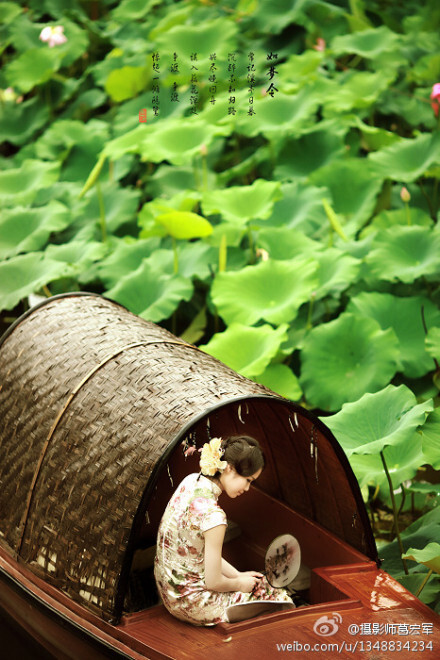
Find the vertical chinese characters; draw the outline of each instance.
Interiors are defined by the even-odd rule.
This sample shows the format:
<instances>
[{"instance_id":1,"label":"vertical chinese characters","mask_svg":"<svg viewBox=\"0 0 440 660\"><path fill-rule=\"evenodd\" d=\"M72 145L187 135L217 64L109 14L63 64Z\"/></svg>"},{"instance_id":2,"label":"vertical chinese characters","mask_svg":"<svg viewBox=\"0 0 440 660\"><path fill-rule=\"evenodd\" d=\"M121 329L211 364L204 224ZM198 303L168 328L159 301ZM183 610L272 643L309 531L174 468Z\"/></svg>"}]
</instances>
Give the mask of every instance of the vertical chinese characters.
<instances>
[{"instance_id":1,"label":"vertical chinese characters","mask_svg":"<svg viewBox=\"0 0 440 660\"><path fill-rule=\"evenodd\" d=\"M209 59L211 62L209 70L210 74L208 79L211 84L209 88L209 91L211 95L210 102L213 106L216 101L215 95L217 90L217 79L216 74L217 68L216 63L217 57L215 52L209 55Z\"/></svg>"},{"instance_id":2,"label":"vertical chinese characters","mask_svg":"<svg viewBox=\"0 0 440 660\"><path fill-rule=\"evenodd\" d=\"M173 74L179 74L179 69L178 56L176 52L174 52L173 57L173 61L170 67L170 72ZM179 102L179 97L177 89L177 83L178 82L174 81L172 86L170 98L171 102Z\"/></svg>"},{"instance_id":3,"label":"vertical chinese characters","mask_svg":"<svg viewBox=\"0 0 440 660\"><path fill-rule=\"evenodd\" d=\"M159 96L160 90L159 86L160 68L159 64L160 56L158 52L154 52L152 55L153 65L153 73L152 98L152 105L154 116L157 117L159 113Z\"/></svg>"},{"instance_id":4,"label":"vertical chinese characters","mask_svg":"<svg viewBox=\"0 0 440 660\"><path fill-rule=\"evenodd\" d=\"M190 96L191 114L198 114L197 109L198 102L199 98L198 81L198 68L194 65L198 60L197 53L192 53L190 57L191 63L191 77Z\"/></svg>"},{"instance_id":5,"label":"vertical chinese characters","mask_svg":"<svg viewBox=\"0 0 440 660\"><path fill-rule=\"evenodd\" d=\"M278 55L271 52L267 56L267 61L274 62L270 66L267 75L269 76L269 80L270 84L266 92L268 94L273 98L275 93L279 91L275 86L274 82L275 74L279 74L275 67L276 65L276 60L278 59Z\"/></svg>"},{"instance_id":6,"label":"vertical chinese characters","mask_svg":"<svg viewBox=\"0 0 440 660\"><path fill-rule=\"evenodd\" d=\"M235 53L228 53L228 62L229 84L229 98L228 115L235 115L237 111L235 106L236 100L235 94L236 92L236 80L235 76L236 66L236 60Z\"/></svg>"},{"instance_id":7,"label":"vertical chinese characters","mask_svg":"<svg viewBox=\"0 0 440 660\"><path fill-rule=\"evenodd\" d=\"M253 97L255 82L255 70L256 70L254 62L255 57L252 51L248 55L249 63L247 67L248 72L247 74L248 90L250 94L249 99L249 106L247 114L251 116L256 114L254 107L254 97Z\"/></svg>"}]
</instances>

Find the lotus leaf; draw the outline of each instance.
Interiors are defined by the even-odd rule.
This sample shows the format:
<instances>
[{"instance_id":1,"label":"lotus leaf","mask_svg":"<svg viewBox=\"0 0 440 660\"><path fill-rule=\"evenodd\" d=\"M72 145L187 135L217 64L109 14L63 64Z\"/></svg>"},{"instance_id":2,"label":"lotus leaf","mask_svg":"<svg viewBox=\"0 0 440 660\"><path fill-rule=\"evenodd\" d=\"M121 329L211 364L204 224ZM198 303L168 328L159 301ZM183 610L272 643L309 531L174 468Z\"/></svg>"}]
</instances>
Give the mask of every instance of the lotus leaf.
<instances>
[{"instance_id":1,"label":"lotus leaf","mask_svg":"<svg viewBox=\"0 0 440 660\"><path fill-rule=\"evenodd\" d=\"M22 11L21 7L17 6L15 2L3 2L0 6L0 23L7 24L14 20Z\"/></svg>"},{"instance_id":2,"label":"lotus leaf","mask_svg":"<svg viewBox=\"0 0 440 660\"><path fill-rule=\"evenodd\" d=\"M22 252L35 251L44 247L51 233L65 228L73 220L66 206L54 200L46 206L38 208L26 208L18 206L13 209L5 209L0 219L0 260Z\"/></svg>"},{"instance_id":3,"label":"lotus leaf","mask_svg":"<svg viewBox=\"0 0 440 660\"><path fill-rule=\"evenodd\" d=\"M143 18L156 6L160 4L161 0L144 0L143 2L139 2L139 0L123 0L111 11L112 17L115 21L122 21L135 20Z\"/></svg>"},{"instance_id":4,"label":"lotus leaf","mask_svg":"<svg viewBox=\"0 0 440 660\"><path fill-rule=\"evenodd\" d=\"M199 63L207 58L214 52L219 60L227 61L228 52L235 51L237 28L235 24L230 21L225 21L220 18L216 18L193 25L189 24L173 26L164 33L158 34L155 40L156 51L169 54L171 64L173 52L178 52L182 61L189 61L190 55L196 48Z\"/></svg>"},{"instance_id":5,"label":"lotus leaf","mask_svg":"<svg viewBox=\"0 0 440 660\"><path fill-rule=\"evenodd\" d=\"M22 299L26 298L29 294L37 291L43 286L70 273L68 267L63 263L44 258L44 253L40 252L33 252L25 255L20 255L0 263L0 311L4 309L13 309Z\"/></svg>"},{"instance_id":6,"label":"lotus leaf","mask_svg":"<svg viewBox=\"0 0 440 660\"><path fill-rule=\"evenodd\" d=\"M124 66L111 72L108 77L105 84L105 89L114 102L120 102L135 97L146 88L150 78L149 72L147 67Z\"/></svg>"},{"instance_id":7,"label":"lotus leaf","mask_svg":"<svg viewBox=\"0 0 440 660\"><path fill-rule=\"evenodd\" d=\"M129 223L136 224L136 212L139 204L140 192L136 189L124 187L114 183L107 182L101 185L102 198L105 215L105 220L108 231L113 233L117 231L121 228L125 228ZM87 204L84 208L83 213L87 219L88 223L99 222L100 216L100 207L98 195L94 192L89 194L89 198Z\"/></svg>"},{"instance_id":8,"label":"lotus leaf","mask_svg":"<svg viewBox=\"0 0 440 660\"><path fill-rule=\"evenodd\" d=\"M47 82L61 65L62 57L61 53L55 49L49 49L33 48L21 54L17 59L9 63L5 72L6 78L10 86L13 86L22 92L27 93L37 85Z\"/></svg>"},{"instance_id":9,"label":"lotus leaf","mask_svg":"<svg viewBox=\"0 0 440 660\"><path fill-rule=\"evenodd\" d=\"M426 339L426 349L429 354L432 358L438 362L440 362L440 327L430 327L427 334ZM438 322L436 326L440 325ZM432 362L431 365L432 368Z\"/></svg>"},{"instance_id":10,"label":"lotus leaf","mask_svg":"<svg viewBox=\"0 0 440 660\"><path fill-rule=\"evenodd\" d=\"M358 128L362 136L362 144L366 147L368 151L375 151L394 143L400 140L399 136L392 132L363 122L357 115L345 116L345 120L355 127Z\"/></svg>"},{"instance_id":11,"label":"lotus leaf","mask_svg":"<svg viewBox=\"0 0 440 660\"><path fill-rule=\"evenodd\" d=\"M194 9L190 6L180 6L177 4L170 13L166 13L149 33L149 39L153 42L155 42L159 34L164 34L173 27L179 25L183 25L188 22L191 22L192 15L194 14Z\"/></svg>"},{"instance_id":12,"label":"lotus leaf","mask_svg":"<svg viewBox=\"0 0 440 660\"><path fill-rule=\"evenodd\" d=\"M360 399L351 403L344 404L340 412L330 417L325 417L325 423L332 431L343 447L348 456L352 454L361 454L376 455L389 446L400 447L402 443L409 440L414 441L414 433L417 427L425 423L426 414L432 410L432 403L431 399L418 405L414 395L405 385L397 387L389 385L379 392L367 393Z\"/></svg>"},{"instance_id":13,"label":"lotus leaf","mask_svg":"<svg viewBox=\"0 0 440 660\"><path fill-rule=\"evenodd\" d=\"M194 156L200 154L200 148L203 143L207 149L216 136L223 135L229 133L229 128L209 125L199 118L194 121L189 118L170 119L166 122L141 125L129 133L113 140L106 145L104 153L112 158L117 158L126 153L140 153L144 161L159 162L166 160L175 164L180 165L191 162Z\"/></svg>"},{"instance_id":14,"label":"lotus leaf","mask_svg":"<svg viewBox=\"0 0 440 660\"><path fill-rule=\"evenodd\" d=\"M440 468L440 409L436 408L429 414L425 423L419 431L421 438L424 459L421 464L426 462L433 466L433 468L439 470Z\"/></svg>"},{"instance_id":15,"label":"lotus leaf","mask_svg":"<svg viewBox=\"0 0 440 660\"><path fill-rule=\"evenodd\" d=\"M99 120L91 120L86 127L83 122L76 120L68 120L62 119L53 123L35 143L35 155L39 158L46 160L64 159L73 147L78 148L90 153L93 157L93 161L85 164L86 170L92 165L94 160L102 149L109 136L109 127L107 123ZM80 176L73 180L83 180L84 174L84 168Z\"/></svg>"},{"instance_id":16,"label":"lotus leaf","mask_svg":"<svg viewBox=\"0 0 440 660\"><path fill-rule=\"evenodd\" d=\"M108 249L103 243L97 242L93 242L71 241L71 242L59 245L49 245L45 251L45 257L51 260L63 262L74 268L75 271L79 271L80 273L90 266L93 262L100 261L106 256Z\"/></svg>"},{"instance_id":17,"label":"lotus leaf","mask_svg":"<svg viewBox=\"0 0 440 660\"><path fill-rule=\"evenodd\" d=\"M331 44L332 51L337 55L344 53L354 53L366 58L373 59L382 53L394 50L401 42L398 35L384 25L374 29L369 29L347 35L335 37Z\"/></svg>"},{"instance_id":18,"label":"lotus leaf","mask_svg":"<svg viewBox=\"0 0 440 660\"><path fill-rule=\"evenodd\" d=\"M401 532L401 537L403 542L404 548L416 548L421 549L431 542L438 542L440 535L440 508L438 506L420 517ZM400 559L401 553L397 539L381 549L381 555L384 559L384 569L393 574L400 574L402 571L402 564ZM409 566L409 573L420 571L420 566ZM420 577L419 577L417 586L420 586Z\"/></svg>"},{"instance_id":19,"label":"lotus leaf","mask_svg":"<svg viewBox=\"0 0 440 660\"><path fill-rule=\"evenodd\" d=\"M220 315L228 325L234 322L252 325L261 319L277 324L292 321L295 317L301 304L309 299L317 284L316 272L318 263L312 259L296 259L289 261L264 261L254 266L249 266L237 272L229 272L219 273L215 279L211 291L212 299L217 308Z\"/></svg>"},{"instance_id":20,"label":"lotus leaf","mask_svg":"<svg viewBox=\"0 0 440 660\"><path fill-rule=\"evenodd\" d=\"M427 127L431 132L436 126L435 117L430 106L426 101L430 94L431 88L415 88L413 94L404 98L402 93L398 93L393 89L386 90L381 97L381 105L383 112L389 115L399 115L403 121L407 123L410 127L414 127L417 134L420 126ZM411 169L405 171L405 177L412 181L419 166L423 168L424 155L416 148L414 152L416 159L412 164L410 163L411 153L410 145L408 143L408 150L404 149L405 160L399 167L398 158L394 158L392 154L389 155L393 170L389 174L390 178L394 178L394 173L403 172L407 164ZM385 169L388 156L380 163L380 167ZM425 152L425 157L430 158L430 154Z\"/></svg>"},{"instance_id":21,"label":"lotus leaf","mask_svg":"<svg viewBox=\"0 0 440 660\"><path fill-rule=\"evenodd\" d=\"M168 234L177 239L187 239L198 238L210 235L213 230L212 225L204 218L198 214L190 212L172 210L161 214L156 217L156 221L164 226Z\"/></svg>"},{"instance_id":22,"label":"lotus leaf","mask_svg":"<svg viewBox=\"0 0 440 660\"><path fill-rule=\"evenodd\" d=\"M381 92L387 89L390 84L397 73L383 69L374 73L365 71L356 71L350 70L342 74L341 80L333 80L333 94L330 90L324 108L324 116L327 118L332 118L342 113L355 110L359 111L370 107L376 102Z\"/></svg>"},{"instance_id":23,"label":"lotus leaf","mask_svg":"<svg viewBox=\"0 0 440 660\"><path fill-rule=\"evenodd\" d=\"M222 242L226 241L226 245L228 246L228 255L230 252L229 248L232 247L236 248L241 251L242 257L240 261L241 265L243 266L247 264L247 260L245 252L239 247L246 232L246 228L239 227L230 223L222 223L213 227L213 231L211 235L205 239L210 245L218 247L222 246Z\"/></svg>"},{"instance_id":24,"label":"lotus leaf","mask_svg":"<svg viewBox=\"0 0 440 660\"><path fill-rule=\"evenodd\" d=\"M199 346L201 349L220 360L236 371L249 378L254 378L261 375L277 352L281 344L287 337L286 333L287 325L282 323L276 330L266 324L256 327L250 327L237 323L232 323L224 332L213 335L208 344Z\"/></svg>"},{"instance_id":25,"label":"lotus leaf","mask_svg":"<svg viewBox=\"0 0 440 660\"><path fill-rule=\"evenodd\" d=\"M407 590L416 595L419 600L428 605L433 609L438 609L438 602L436 608L434 607L438 598L440 591L440 577L434 574L430 576L424 585L420 594L419 592L422 584L427 576L427 574L422 568L420 564L417 564L414 569L414 573L407 575L401 573L403 572L398 573L394 576ZM402 564L400 561L400 569L402 569Z\"/></svg>"},{"instance_id":26,"label":"lotus leaf","mask_svg":"<svg viewBox=\"0 0 440 660\"><path fill-rule=\"evenodd\" d=\"M383 211L377 214L366 228L362 231L361 236L364 237L372 233L400 225L407 226L408 224L408 213L406 209L395 209L397 210ZM419 208L414 207L409 210L409 215L412 226L413 225L432 227L433 221L426 212Z\"/></svg>"},{"instance_id":27,"label":"lotus leaf","mask_svg":"<svg viewBox=\"0 0 440 660\"><path fill-rule=\"evenodd\" d=\"M39 37L41 31L42 25L29 20L29 13L23 13L19 18L15 20L11 26L11 37L15 49L23 53L34 49L44 51L50 47L45 43L42 43ZM57 51L57 55L62 58L62 62L63 66L69 66L85 52L88 46L87 32L68 18L63 11L63 19L62 23L67 41L53 49Z\"/></svg>"},{"instance_id":28,"label":"lotus leaf","mask_svg":"<svg viewBox=\"0 0 440 660\"><path fill-rule=\"evenodd\" d=\"M253 20L261 31L278 34L289 24L305 20L305 11L310 4L310 0L300 0L293 4L288 0L260 0L259 5L259 11L253 16Z\"/></svg>"},{"instance_id":29,"label":"lotus leaf","mask_svg":"<svg viewBox=\"0 0 440 660\"><path fill-rule=\"evenodd\" d=\"M316 292L316 297L320 298L330 294L338 296L350 286L358 280L360 271L360 261L353 257L336 248L330 248L315 255L319 265L318 275L319 277L319 285Z\"/></svg>"},{"instance_id":30,"label":"lotus leaf","mask_svg":"<svg viewBox=\"0 0 440 660\"><path fill-rule=\"evenodd\" d=\"M423 276L440 274L440 232L436 232L428 227L416 226L395 226L394 228L383 231L377 235L373 242L371 251L366 258L366 262L374 276L381 280L398 281L412 283L416 279Z\"/></svg>"},{"instance_id":31,"label":"lotus leaf","mask_svg":"<svg viewBox=\"0 0 440 660\"><path fill-rule=\"evenodd\" d=\"M97 85L104 87L107 79L111 72L129 64L134 65L133 57L131 57L121 48L114 48L106 54L106 56L96 63L93 67L91 73ZM145 57L144 57L142 63L145 63ZM136 62L137 64L141 64L140 62Z\"/></svg>"},{"instance_id":32,"label":"lotus leaf","mask_svg":"<svg viewBox=\"0 0 440 660\"><path fill-rule=\"evenodd\" d=\"M409 559L415 561L428 567L428 569L435 571L436 573L440 573L440 545L435 542L431 542L422 549L409 548L403 556L404 559Z\"/></svg>"},{"instance_id":33,"label":"lotus leaf","mask_svg":"<svg viewBox=\"0 0 440 660\"><path fill-rule=\"evenodd\" d=\"M205 333L207 322L207 316L206 309L204 306L195 316L187 328L180 334L180 338L184 341L194 344L200 340Z\"/></svg>"},{"instance_id":34,"label":"lotus leaf","mask_svg":"<svg viewBox=\"0 0 440 660\"><path fill-rule=\"evenodd\" d=\"M400 343L400 370L410 378L418 378L434 368L434 362L425 349L425 340L424 319L427 327L435 331L440 322L440 312L437 308L429 299L416 296L407 298L394 296L390 294L373 292L364 292L351 299L346 311L348 311L374 319L378 322L382 329L393 328Z\"/></svg>"},{"instance_id":35,"label":"lotus leaf","mask_svg":"<svg viewBox=\"0 0 440 660\"><path fill-rule=\"evenodd\" d=\"M100 278L108 290L114 286L126 275L137 270L145 258L151 255L153 251L157 250L159 246L159 239L153 238L146 240L141 240L127 241L120 239L112 238L112 245L114 245L113 251L105 258L100 262L98 271Z\"/></svg>"},{"instance_id":36,"label":"lotus leaf","mask_svg":"<svg viewBox=\"0 0 440 660\"><path fill-rule=\"evenodd\" d=\"M162 164L158 168L150 180L150 184L151 192L154 197L161 195L172 196L181 191L197 187L194 168L187 166L178 167Z\"/></svg>"},{"instance_id":37,"label":"lotus leaf","mask_svg":"<svg viewBox=\"0 0 440 660\"><path fill-rule=\"evenodd\" d=\"M285 62L277 67L280 77L284 84L308 84L312 78L320 80L319 69L323 62L324 52L309 49L300 54L290 55Z\"/></svg>"},{"instance_id":38,"label":"lotus leaf","mask_svg":"<svg viewBox=\"0 0 440 660\"><path fill-rule=\"evenodd\" d=\"M274 204L272 215L265 223L270 226L273 226L298 229L308 236L316 240L323 236L328 237L328 224L322 203L322 199L327 192L325 188L319 188L303 182L297 182L286 184L281 186L282 198Z\"/></svg>"},{"instance_id":39,"label":"lotus leaf","mask_svg":"<svg viewBox=\"0 0 440 660\"><path fill-rule=\"evenodd\" d=\"M424 84L429 85L433 79L437 79L440 74L440 54L437 53L433 54L429 54L422 57L417 61L412 69L408 74L408 78L411 82L415 82L420 85Z\"/></svg>"},{"instance_id":40,"label":"lotus leaf","mask_svg":"<svg viewBox=\"0 0 440 660\"><path fill-rule=\"evenodd\" d=\"M298 230L281 227L270 227L259 230L257 242L258 247L267 251L272 259L279 260L288 260L302 256L316 256L316 253L321 253L324 249L324 245L317 241L308 238L306 234Z\"/></svg>"},{"instance_id":41,"label":"lotus leaf","mask_svg":"<svg viewBox=\"0 0 440 660\"><path fill-rule=\"evenodd\" d=\"M256 116L249 116L243 113L237 116L236 130L249 137L253 137L261 133L268 138L284 137L294 135L299 135L306 129L314 125L316 112L321 101L322 90L312 90L305 88L293 95L288 95L280 91L272 98L270 95L256 98Z\"/></svg>"},{"instance_id":42,"label":"lotus leaf","mask_svg":"<svg viewBox=\"0 0 440 660\"><path fill-rule=\"evenodd\" d=\"M178 274L189 279L196 278L200 280L205 280L211 277L218 258L216 249L201 241L186 243L181 243L176 247L178 266ZM174 271L174 256L172 251L168 249L155 249L146 260L154 269L161 270L171 275Z\"/></svg>"},{"instance_id":43,"label":"lotus leaf","mask_svg":"<svg viewBox=\"0 0 440 660\"><path fill-rule=\"evenodd\" d=\"M319 168L328 164L345 152L345 147L342 135L349 129L340 123L332 122L327 126L310 131L296 139L289 139L285 141L277 159L277 166L274 171L277 179L294 179L298 177L305 177Z\"/></svg>"},{"instance_id":44,"label":"lotus leaf","mask_svg":"<svg viewBox=\"0 0 440 660\"><path fill-rule=\"evenodd\" d=\"M252 185L231 187L224 190L211 191L203 193L202 202L203 212L207 215L220 214L227 220L241 225L250 220L257 218L264 219L269 217L272 212L274 203L281 197L279 182L266 181L262 179L256 179Z\"/></svg>"},{"instance_id":45,"label":"lotus leaf","mask_svg":"<svg viewBox=\"0 0 440 660\"><path fill-rule=\"evenodd\" d=\"M267 387L273 391L293 401L297 401L301 398L302 392L298 379L290 368L283 364L269 364L263 372L255 380L259 383Z\"/></svg>"},{"instance_id":46,"label":"lotus leaf","mask_svg":"<svg viewBox=\"0 0 440 660\"><path fill-rule=\"evenodd\" d=\"M333 207L336 213L347 217L347 222L343 228L345 234L353 236L357 231L370 217L374 209L378 195L382 186L382 178L375 174L368 162L353 158L347 158L343 160L336 160L330 165L320 168L317 172L312 174L309 178L312 183L319 186L326 186L331 192L333 200Z\"/></svg>"},{"instance_id":47,"label":"lotus leaf","mask_svg":"<svg viewBox=\"0 0 440 660\"><path fill-rule=\"evenodd\" d=\"M435 132L432 134L422 134L413 139L403 138L398 142L377 152L370 154L368 158L377 173L381 175L398 181L409 182L416 180L427 170L434 164L440 164L440 132Z\"/></svg>"},{"instance_id":48,"label":"lotus leaf","mask_svg":"<svg viewBox=\"0 0 440 660\"><path fill-rule=\"evenodd\" d=\"M58 163L48 163L37 160L33 160L29 159L24 161L20 167L7 170L0 172L0 208L5 207L31 204L37 195L39 189L48 187L53 183L58 180L60 167Z\"/></svg>"},{"instance_id":49,"label":"lotus leaf","mask_svg":"<svg viewBox=\"0 0 440 660\"><path fill-rule=\"evenodd\" d=\"M431 495L440 496L440 484L434 484L427 482L414 481L409 485L405 486L405 492L416 493L426 495Z\"/></svg>"},{"instance_id":50,"label":"lotus leaf","mask_svg":"<svg viewBox=\"0 0 440 660\"><path fill-rule=\"evenodd\" d=\"M115 286L106 292L105 296L122 304L141 317L154 322L169 318L182 300L188 301L192 297L193 289L191 281L181 276L172 276L152 267L144 260L137 270L124 276Z\"/></svg>"},{"instance_id":51,"label":"lotus leaf","mask_svg":"<svg viewBox=\"0 0 440 660\"><path fill-rule=\"evenodd\" d=\"M24 101L20 104L12 103L4 103L0 117L0 142L8 141L16 145L21 145L27 143L35 133L41 129L49 121L49 109L39 97L34 97Z\"/></svg>"},{"instance_id":52,"label":"lotus leaf","mask_svg":"<svg viewBox=\"0 0 440 660\"><path fill-rule=\"evenodd\" d=\"M392 329L383 331L376 321L344 312L335 320L313 328L305 339L301 357L301 373L300 382L307 398L312 404L325 410L337 410L344 402L356 400L367 392L375 392L388 383L397 370L397 361L399 353L397 337Z\"/></svg>"},{"instance_id":53,"label":"lotus leaf","mask_svg":"<svg viewBox=\"0 0 440 660\"><path fill-rule=\"evenodd\" d=\"M388 445L383 451L387 466L393 486L397 489L400 484L414 478L424 460L420 438L414 433L405 439L399 441L396 446ZM370 485L381 489L381 499L387 501L389 497L389 486L381 458L379 453L365 454L352 453L349 460L352 468L361 486Z\"/></svg>"}]
</instances>

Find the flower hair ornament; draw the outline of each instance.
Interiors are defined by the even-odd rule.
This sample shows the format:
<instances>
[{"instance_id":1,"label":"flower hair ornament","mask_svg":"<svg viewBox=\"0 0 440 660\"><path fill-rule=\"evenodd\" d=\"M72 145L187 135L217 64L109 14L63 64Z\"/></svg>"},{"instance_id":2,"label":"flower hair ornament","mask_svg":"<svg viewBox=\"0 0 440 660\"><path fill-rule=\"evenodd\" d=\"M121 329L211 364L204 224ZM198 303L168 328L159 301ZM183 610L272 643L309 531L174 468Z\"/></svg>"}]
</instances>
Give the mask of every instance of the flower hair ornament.
<instances>
[{"instance_id":1,"label":"flower hair ornament","mask_svg":"<svg viewBox=\"0 0 440 660\"><path fill-rule=\"evenodd\" d=\"M205 443L201 451L200 464L201 473L206 476L214 476L217 471L221 471L225 469L228 462L220 460L224 452L224 451L221 447L221 438L213 438L209 443Z\"/></svg>"}]
</instances>

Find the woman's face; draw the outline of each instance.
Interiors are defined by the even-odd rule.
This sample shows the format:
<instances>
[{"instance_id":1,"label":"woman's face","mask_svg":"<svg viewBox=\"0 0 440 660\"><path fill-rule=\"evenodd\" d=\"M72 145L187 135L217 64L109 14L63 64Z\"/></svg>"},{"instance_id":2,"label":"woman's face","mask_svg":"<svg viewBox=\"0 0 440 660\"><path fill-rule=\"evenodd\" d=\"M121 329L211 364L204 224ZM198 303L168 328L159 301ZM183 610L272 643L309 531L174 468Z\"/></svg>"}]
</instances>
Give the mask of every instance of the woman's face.
<instances>
[{"instance_id":1,"label":"woman's face","mask_svg":"<svg viewBox=\"0 0 440 660\"><path fill-rule=\"evenodd\" d=\"M219 481L222 489L229 497L234 498L248 491L250 486L253 481L258 478L262 471L262 469L260 469L252 475L246 477L239 475L232 465L228 464L227 466L220 476Z\"/></svg>"}]
</instances>

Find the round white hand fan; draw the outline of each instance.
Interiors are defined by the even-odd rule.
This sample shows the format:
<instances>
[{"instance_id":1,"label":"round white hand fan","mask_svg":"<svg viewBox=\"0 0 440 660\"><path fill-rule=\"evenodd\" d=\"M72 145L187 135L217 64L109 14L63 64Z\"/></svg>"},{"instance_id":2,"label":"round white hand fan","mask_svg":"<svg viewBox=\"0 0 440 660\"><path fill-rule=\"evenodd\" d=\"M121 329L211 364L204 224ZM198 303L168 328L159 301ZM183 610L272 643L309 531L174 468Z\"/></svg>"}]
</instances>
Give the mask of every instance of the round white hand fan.
<instances>
[{"instance_id":1,"label":"round white hand fan","mask_svg":"<svg viewBox=\"0 0 440 660\"><path fill-rule=\"evenodd\" d=\"M266 579L272 587L280 588L285 587L291 583L297 575L299 571L301 562L301 553L299 544L296 538L289 534L284 534L275 538L268 547L265 557L265 571Z\"/></svg>"}]
</instances>

